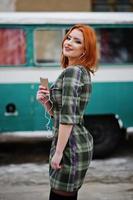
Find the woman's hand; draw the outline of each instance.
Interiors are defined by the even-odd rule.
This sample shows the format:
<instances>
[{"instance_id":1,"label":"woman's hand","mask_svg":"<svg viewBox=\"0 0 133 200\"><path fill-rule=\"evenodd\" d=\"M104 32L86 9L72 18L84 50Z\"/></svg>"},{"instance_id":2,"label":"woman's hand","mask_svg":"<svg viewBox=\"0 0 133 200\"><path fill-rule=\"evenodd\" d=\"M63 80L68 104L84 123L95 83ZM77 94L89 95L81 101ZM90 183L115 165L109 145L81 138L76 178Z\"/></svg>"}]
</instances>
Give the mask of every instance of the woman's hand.
<instances>
[{"instance_id":1,"label":"woman's hand","mask_svg":"<svg viewBox=\"0 0 133 200\"><path fill-rule=\"evenodd\" d=\"M48 100L49 98L49 90L45 87L41 85L40 84L39 89L37 92L36 99L41 103L44 105Z\"/></svg>"},{"instance_id":2,"label":"woman's hand","mask_svg":"<svg viewBox=\"0 0 133 200\"><path fill-rule=\"evenodd\" d=\"M62 166L61 167L60 163L62 159L63 154L61 153L59 153L55 152L55 153L51 160L51 167L56 170L60 169Z\"/></svg>"}]
</instances>

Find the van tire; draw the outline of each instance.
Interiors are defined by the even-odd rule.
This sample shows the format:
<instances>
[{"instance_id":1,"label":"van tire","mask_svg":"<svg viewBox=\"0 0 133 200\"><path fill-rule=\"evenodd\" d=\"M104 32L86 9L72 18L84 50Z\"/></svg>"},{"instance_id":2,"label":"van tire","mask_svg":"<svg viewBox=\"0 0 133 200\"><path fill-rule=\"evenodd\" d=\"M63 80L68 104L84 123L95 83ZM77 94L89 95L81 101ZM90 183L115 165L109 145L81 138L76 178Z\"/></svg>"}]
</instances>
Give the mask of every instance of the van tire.
<instances>
[{"instance_id":1,"label":"van tire","mask_svg":"<svg viewBox=\"0 0 133 200\"><path fill-rule=\"evenodd\" d=\"M122 134L122 129L119 124L118 120L113 113L108 115L85 115L84 117L85 127L88 129L91 134L93 138L94 144L93 158L103 158L107 157L113 153L118 147L119 145L119 141L121 140Z\"/></svg>"}]
</instances>

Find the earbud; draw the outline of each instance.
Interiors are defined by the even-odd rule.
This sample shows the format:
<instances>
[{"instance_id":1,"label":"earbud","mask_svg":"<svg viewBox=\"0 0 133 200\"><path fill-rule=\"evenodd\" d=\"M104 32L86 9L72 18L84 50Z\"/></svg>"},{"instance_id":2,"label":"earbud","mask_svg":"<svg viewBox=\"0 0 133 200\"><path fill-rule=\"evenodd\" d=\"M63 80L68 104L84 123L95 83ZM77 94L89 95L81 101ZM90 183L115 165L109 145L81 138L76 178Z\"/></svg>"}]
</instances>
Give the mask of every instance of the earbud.
<instances>
[{"instance_id":1,"label":"earbud","mask_svg":"<svg viewBox=\"0 0 133 200\"><path fill-rule=\"evenodd\" d=\"M87 53L85 52L83 52L80 57L80 59Z\"/></svg>"}]
</instances>

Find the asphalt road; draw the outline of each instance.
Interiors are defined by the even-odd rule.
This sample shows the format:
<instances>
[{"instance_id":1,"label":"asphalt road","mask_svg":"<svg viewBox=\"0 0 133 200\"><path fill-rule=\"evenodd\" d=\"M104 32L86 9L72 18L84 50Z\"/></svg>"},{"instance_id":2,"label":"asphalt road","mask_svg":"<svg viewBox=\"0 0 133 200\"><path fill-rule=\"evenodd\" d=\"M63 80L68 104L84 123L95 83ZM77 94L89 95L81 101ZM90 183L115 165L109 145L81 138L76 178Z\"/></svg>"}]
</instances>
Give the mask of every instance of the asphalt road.
<instances>
[{"instance_id":1,"label":"asphalt road","mask_svg":"<svg viewBox=\"0 0 133 200\"><path fill-rule=\"evenodd\" d=\"M24 144L18 143L20 144L11 143L13 144L0 144L0 200L48 200L49 190L48 167L48 163L49 143L42 143ZM121 148L118 148L114 154L108 158L99 160L93 160L88 171L83 185L79 192L79 200L133 200L133 142L126 142L121 145Z\"/></svg>"}]
</instances>

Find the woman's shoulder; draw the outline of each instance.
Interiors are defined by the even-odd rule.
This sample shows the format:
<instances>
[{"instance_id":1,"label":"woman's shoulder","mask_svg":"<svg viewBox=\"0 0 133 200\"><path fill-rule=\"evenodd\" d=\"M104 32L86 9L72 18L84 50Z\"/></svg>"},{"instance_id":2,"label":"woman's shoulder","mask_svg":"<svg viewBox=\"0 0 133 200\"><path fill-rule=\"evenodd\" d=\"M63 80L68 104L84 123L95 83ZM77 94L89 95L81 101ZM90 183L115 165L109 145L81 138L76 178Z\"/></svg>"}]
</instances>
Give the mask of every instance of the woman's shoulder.
<instances>
[{"instance_id":1,"label":"woman's shoulder","mask_svg":"<svg viewBox=\"0 0 133 200\"><path fill-rule=\"evenodd\" d=\"M68 66L68 67L64 69L63 73L63 77L68 78L66 77L71 78L75 78L76 79L81 77L82 76L82 72L80 68L77 66Z\"/></svg>"},{"instance_id":2,"label":"woman's shoulder","mask_svg":"<svg viewBox=\"0 0 133 200\"><path fill-rule=\"evenodd\" d=\"M78 65L72 65L68 66L66 69L65 67L64 74L68 74L68 73L72 74L81 73L82 71L80 66Z\"/></svg>"},{"instance_id":3,"label":"woman's shoulder","mask_svg":"<svg viewBox=\"0 0 133 200\"><path fill-rule=\"evenodd\" d=\"M77 73L82 75L85 76L89 76L90 77L91 76L90 72L85 66L81 65L76 65L72 66L67 66L69 67L65 68L64 73L67 74L72 73L73 74L77 74Z\"/></svg>"}]
</instances>

